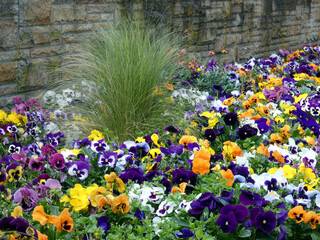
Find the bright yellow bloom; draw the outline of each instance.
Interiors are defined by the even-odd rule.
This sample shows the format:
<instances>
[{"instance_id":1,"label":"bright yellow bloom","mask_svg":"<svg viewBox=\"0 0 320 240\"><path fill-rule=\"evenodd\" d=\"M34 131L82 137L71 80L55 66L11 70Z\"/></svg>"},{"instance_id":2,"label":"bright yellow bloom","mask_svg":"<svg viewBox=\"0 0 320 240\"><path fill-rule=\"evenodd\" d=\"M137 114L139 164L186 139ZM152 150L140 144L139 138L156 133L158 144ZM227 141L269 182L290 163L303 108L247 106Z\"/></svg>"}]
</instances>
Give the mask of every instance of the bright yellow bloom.
<instances>
[{"instance_id":1,"label":"bright yellow bloom","mask_svg":"<svg viewBox=\"0 0 320 240\"><path fill-rule=\"evenodd\" d=\"M284 176L288 179L293 179L296 174L297 174L297 170L289 165L284 165L282 168L284 172Z\"/></svg>"},{"instance_id":2,"label":"bright yellow bloom","mask_svg":"<svg viewBox=\"0 0 320 240\"><path fill-rule=\"evenodd\" d=\"M19 124L20 122L19 118L18 117L16 112L11 112L7 117L6 121L9 122L13 123L14 124Z\"/></svg>"},{"instance_id":3,"label":"bright yellow bloom","mask_svg":"<svg viewBox=\"0 0 320 240\"><path fill-rule=\"evenodd\" d=\"M0 122L5 122L7 117L7 114L2 110L0 110Z\"/></svg>"},{"instance_id":4,"label":"bright yellow bloom","mask_svg":"<svg viewBox=\"0 0 320 240\"><path fill-rule=\"evenodd\" d=\"M312 168L306 168L304 164L305 163L301 163L299 167L299 173L305 174L304 175L304 181L307 182L309 178L309 181L317 178L316 177L316 176Z\"/></svg>"},{"instance_id":5,"label":"bright yellow bloom","mask_svg":"<svg viewBox=\"0 0 320 240\"><path fill-rule=\"evenodd\" d=\"M91 141L97 141L103 139L104 137L101 132L100 132L97 130L93 130L92 132L91 130L91 135L88 136L88 139Z\"/></svg>"},{"instance_id":6,"label":"bright yellow bloom","mask_svg":"<svg viewBox=\"0 0 320 240\"><path fill-rule=\"evenodd\" d=\"M302 94L298 96L294 96L295 102L293 103L297 103L301 101L301 99L305 99L308 95L309 94L306 93Z\"/></svg>"},{"instance_id":7,"label":"bright yellow bloom","mask_svg":"<svg viewBox=\"0 0 320 240\"><path fill-rule=\"evenodd\" d=\"M17 206L16 208L15 206L13 213L12 211L11 216L13 216L15 218L24 216L23 215L22 207L21 206Z\"/></svg>"}]
</instances>

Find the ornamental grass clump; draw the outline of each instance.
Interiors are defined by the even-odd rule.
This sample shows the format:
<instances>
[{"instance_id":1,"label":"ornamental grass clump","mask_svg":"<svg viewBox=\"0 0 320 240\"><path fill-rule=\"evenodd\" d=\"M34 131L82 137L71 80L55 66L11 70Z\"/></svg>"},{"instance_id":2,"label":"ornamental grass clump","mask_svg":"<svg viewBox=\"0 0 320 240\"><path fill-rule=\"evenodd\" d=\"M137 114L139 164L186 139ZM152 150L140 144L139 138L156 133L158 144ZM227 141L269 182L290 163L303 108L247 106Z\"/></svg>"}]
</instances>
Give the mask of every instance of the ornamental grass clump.
<instances>
[{"instance_id":1,"label":"ornamental grass clump","mask_svg":"<svg viewBox=\"0 0 320 240\"><path fill-rule=\"evenodd\" d=\"M170 101L169 94L170 90L165 87L170 81L176 69L174 54L177 49L173 33L165 33L157 27L151 28L139 23L130 23L126 22L114 27L94 32L91 40L86 43L82 52L71 59L66 69L70 76L71 83L80 87L87 97L88 108L79 109L88 119L89 127L101 130L108 129L112 137L116 137L123 141L133 137L136 132L145 132L156 127L161 128L167 126L169 122L173 122L172 113L177 111L169 111L168 107L173 105Z\"/></svg>"}]
</instances>

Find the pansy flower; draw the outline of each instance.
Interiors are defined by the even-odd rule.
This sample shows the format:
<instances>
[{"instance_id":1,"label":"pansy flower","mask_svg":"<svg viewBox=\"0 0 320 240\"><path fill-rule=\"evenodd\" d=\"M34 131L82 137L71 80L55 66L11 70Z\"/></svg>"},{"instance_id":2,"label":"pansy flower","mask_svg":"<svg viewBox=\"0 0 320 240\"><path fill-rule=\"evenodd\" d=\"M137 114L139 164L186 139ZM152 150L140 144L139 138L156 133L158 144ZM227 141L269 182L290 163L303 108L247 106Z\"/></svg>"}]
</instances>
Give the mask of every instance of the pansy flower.
<instances>
[{"instance_id":1,"label":"pansy flower","mask_svg":"<svg viewBox=\"0 0 320 240\"><path fill-rule=\"evenodd\" d=\"M65 160L62 154L60 153L56 153L52 155L51 156L49 160L49 161L54 168L57 169L61 170L62 169L65 167Z\"/></svg>"},{"instance_id":2,"label":"pansy flower","mask_svg":"<svg viewBox=\"0 0 320 240\"><path fill-rule=\"evenodd\" d=\"M95 152L99 153L102 152L106 152L110 150L110 148L104 141L104 139L100 139L102 140L92 141L91 144L91 149Z\"/></svg>"},{"instance_id":3,"label":"pansy flower","mask_svg":"<svg viewBox=\"0 0 320 240\"><path fill-rule=\"evenodd\" d=\"M129 199L128 195L124 194L122 194L114 198L113 202L112 207L113 212L115 213L119 212L123 214L124 214L130 211Z\"/></svg>"},{"instance_id":4,"label":"pansy flower","mask_svg":"<svg viewBox=\"0 0 320 240\"><path fill-rule=\"evenodd\" d=\"M316 229L317 225L318 223L319 225L320 220L320 216L313 211L309 211L305 216L304 222L310 224L311 229Z\"/></svg>"},{"instance_id":5,"label":"pansy flower","mask_svg":"<svg viewBox=\"0 0 320 240\"><path fill-rule=\"evenodd\" d=\"M15 154L19 154L22 149L22 148L21 144L17 142L15 142L11 143L8 147L8 153L12 154L17 153Z\"/></svg>"},{"instance_id":6,"label":"pansy flower","mask_svg":"<svg viewBox=\"0 0 320 240\"><path fill-rule=\"evenodd\" d=\"M65 231L70 232L72 231L74 224L73 225L73 220L71 217L71 215L67 208L66 208L61 212L60 216L50 216L52 217L52 221L55 226L59 232Z\"/></svg>"},{"instance_id":7,"label":"pansy flower","mask_svg":"<svg viewBox=\"0 0 320 240\"><path fill-rule=\"evenodd\" d=\"M218 218L216 222L217 225L221 227L221 230L225 233L230 233L236 230L238 223L232 211L227 214L221 214Z\"/></svg>"},{"instance_id":8,"label":"pansy flower","mask_svg":"<svg viewBox=\"0 0 320 240\"><path fill-rule=\"evenodd\" d=\"M44 156L40 156L36 158L31 158L29 162L29 168L34 171L38 172L43 170L44 168L45 157Z\"/></svg>"},{"instance_id":9,"label":"pansy flower","mask_svg":"<svg viewBox=\"0 0 320 240\"><path fill-rule=\"evenodd\" d=\"M99 154L98 161L98 167L103 167L107 168L109 167L114 168L117 160L117 154L116 152L112 152L108 151L108 153L103 152Z\"/></svg>"},{"instance_id":10,"label":"pansy flower","mask_svg":"<svg viewBox=\"0 0 320 240\"><path fill-rule=\"evenodd\" d=\"M107 221L109 220L107 216L101 216L100 218L99 216L97 223L97 227L102 229L104 233L102 237L105 238L106 238L107 235L107 231L111 229L111 224Z\"/></svg>"},{"instance_id":11,"label":"pansy flower","mask_svg":"<svg viewBox=\"0 0 320 240\"><path fill-rule=\"evenodd\" d=\"M90 168L90 164L84 161L75 161L69 165L68 173L72 176L76 176L78 179L83 180L87 178L89 174Z\"/></svg>"},{"instance_id":12,"label":"pansy flower","mask_svg":"<svg viewBox=\"0 0 320 240\"><path fill-rule=\"evenodd\" d=\"M176 237L181 238L190 238L195 236L195 234L188 228L184 228L183 227L182 232L176 232L175 235Z\"/></svg>"},{"instance_id":13,"label":"pansy flower","mask_svg":"<svg viewBox=\"0 0 320 240\"><path fill-rule=\"evenodd\" d=\"M173 210L176 205L176 203L174 202L168 201L166 200L162 202L161 203L159 206L157 211L156 212L157 215L162 217L167 215L168 214L172 213Z\"/></svg>"},{"instance_id":14,"label":"pansy flower","mask_svg":"<svg viewBox=\"0 0 320 240\"><path fill-rule=\"evenodd\" d=\"M297 223L299 223L305 220L307 212L306 214L306 212L300 204L299 206L297 206L289 210L288 215L289 218L294 219L295 219Z\"/></svg>"},{"instance_id":15,"label":"pansy flower","mask_svg":"<svg viewBox=\"0 0 320 240\"><path fill-rule=\"evenodd\" d=\"M6 169L6 173L8 174L8 180L9 182L16 181L20 180L22 176L23 171L22 170L22 166L15 162L11 163L10 163Z\"/></svg>"},{"instance_id":16,"label":"pansy flower","mask_svg":"<svg viewBox=\"0 0 320 240\"><path fill-rule=\"evenodd\" d=\"M20 205L24 211L28 211L32 209L37 205L38 199L38 195L34 190L30 189L25 186L26 187L20 188L18 189L13 196L14 200L14 203L20 203Z\"/></svg>"}]
</instances>

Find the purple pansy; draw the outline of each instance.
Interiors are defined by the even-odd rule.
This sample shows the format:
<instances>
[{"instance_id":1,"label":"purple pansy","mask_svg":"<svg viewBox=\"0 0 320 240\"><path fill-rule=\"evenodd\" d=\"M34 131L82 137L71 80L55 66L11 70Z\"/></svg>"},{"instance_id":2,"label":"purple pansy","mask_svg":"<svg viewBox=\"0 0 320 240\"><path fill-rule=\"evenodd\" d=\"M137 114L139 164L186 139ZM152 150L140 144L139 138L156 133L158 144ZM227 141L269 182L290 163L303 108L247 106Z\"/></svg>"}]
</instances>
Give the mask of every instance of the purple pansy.
<instances>
[{"instance_id":1,"label":"purple pansy","mask_svg":"<svg viewBox=\"0 0 320 240\"><path fill-rule=\"evenodd\" d=\"M49 161L54 168L57 169L61 170L62 169L65 167L65 160L62 154L60 153L56 153L51 156Z\"/></svg>"},{"instance_id":2,"label":"purple pansy","mask_svg":"<svg viewBox=\"0 0 320 240\"><path fill-rule=\"evenodd\" d=\"M181 238L190 238L196 235L188 228L184 228L183 227L182 232L176 232L175 235L176 237Z\"/></svg>"},{"instance_id":3,"label":"purple pansy","mask_svg":"<svg viewBox=\"0 0 320 240\"><path fill-rule=\"evenodd\" d=\"M91 144L91 149L95 152L99 153L102 152L106 152L110 150L110 148L104 141L104 139L103 139L96 141L92 141Z\"/></svg>"},{"instance_id":4,"label":"purple pansy","mask_svg":"<svg viewBox=\"0 0 320 240\"><path fill-rule=\"evenodd\" d=\"M37 193L33 190L28 188L25 186L25 187L18 189L15 193L13 197L14 199L14 203L20 203L20 205L24 211L29 211L35 207L37 205L38 201L38 197Z\"/></svg>"},{"instance_id":5,"label":"purple pansy","mask_svg":"<svg viewBox=\"0 0 320 240\"><path fill-rule=\"evenodd\" d=\"M98 161L98 167L103 167L107 168L109 167L114 168L117 160L117 153L115 152L110 152L110 151L107 153L103 152L99 154Z\"/></svg>"},{"instance_id":6,"label":"purple pansy","mask_svg":"<svg viewBox=\"0 0 320 240\"><path fill-rule=\"evenodd\" d=\"M225 233L230 233L236 230L238 223L232 211L227 214L221 214L218 218L216 222L217 225L221 227L221 230Z\"/></svg>"},{"instance_id":7,"label":"purple pansy","mask_svg":"<svg viewBox=\"0 0 320 240\"><path fill-rule=\"evenodd\" d=\"M83 180L87 178L90 170L90 164L84 161L75 161L69 165L68 173L72 176L76 176L78 179Z\"/></svg>"}]
</instances>

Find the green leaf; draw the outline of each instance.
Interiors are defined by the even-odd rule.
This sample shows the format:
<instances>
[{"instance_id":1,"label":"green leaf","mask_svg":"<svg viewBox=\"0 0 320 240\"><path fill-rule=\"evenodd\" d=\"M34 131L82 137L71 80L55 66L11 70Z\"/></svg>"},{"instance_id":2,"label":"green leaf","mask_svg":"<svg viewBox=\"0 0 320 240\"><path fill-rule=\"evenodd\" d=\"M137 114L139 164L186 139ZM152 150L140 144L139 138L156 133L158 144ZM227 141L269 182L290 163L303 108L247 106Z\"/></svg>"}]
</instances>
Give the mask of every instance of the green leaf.
<instances>
[{"instance_id":1,"label":"green leaf","mask_svg":"<svg viewBox=\"0 0 320 240\"><path fill-rule=\"evenodd\" d=\"M174 217L171 219L176 222L177 225L184 227L188 227L189 229L190 225L189 222L181 220L181 219Z\"/></svg>"},{"instance_id":2,"label":"green leaf","mask_svg":"<svg viewBox=\"0 0 320 240\"><path fill-rule=\"evenodd\" d=\"M197 239L201 239L203 236L203 230L202 229L198 229L195 234L197 238Z\"/></svg>"},{"instance_id":3,"label":"green leaf","mask_svg":"<svg viewBox=\"0 0 320 240\"><path fill-rule=\"evenodd\" d=\"M239 237L242 238L246 238L251 236L251 231L248 230L244 228L242 228L239 232Z\"/></svg>"},{"instance_id":4,"label":"green leaf","mask_svg":"<svg viewBox=\"0 0 320 240\"><path fill-rule=\"evenodd\" d=\"M311 89L305 86L303 86L299 88L299 91L301 94L306 93L310 93L311 91Z\"/></svg>"},{"instance_id":5,"label":"green leaf","mask_svg":"<svg viewBox=\"0 0 320 240\"><path fill-rule=\"evenodd\" d=\"M313 231L311 235L312 240L320 240L320 232L318 231Z\"/></svg>"},{"instance_id":6,"label":"green leaf","mask_svg":"<svg viewBox=\"0 0 320 240\"><path fill-rule=\"evenodd\" d=\"M306 80L302 80L295 82L295 85L299 85L299 86L311 83L311 84L315 83L315 81L310 79L304 79Z\"/></svg>"}]
</instances>

